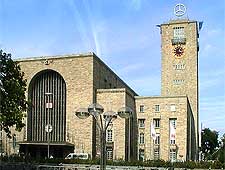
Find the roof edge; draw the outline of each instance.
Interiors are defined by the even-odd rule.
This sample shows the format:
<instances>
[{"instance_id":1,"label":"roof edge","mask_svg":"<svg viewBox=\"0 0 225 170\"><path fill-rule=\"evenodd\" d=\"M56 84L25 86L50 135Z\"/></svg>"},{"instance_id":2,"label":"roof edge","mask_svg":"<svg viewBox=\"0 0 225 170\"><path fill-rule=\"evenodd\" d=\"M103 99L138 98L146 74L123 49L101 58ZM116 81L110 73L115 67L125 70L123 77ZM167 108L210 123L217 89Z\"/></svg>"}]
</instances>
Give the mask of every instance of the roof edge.
<instances>
[{"instance_id":1,"label":"roof edge","mask_svg":"<svg viewBox=\"0 0 225 170\"><path fill-rule=\"evenodd\" d=\"M188 96L186 95L178 95L174 96L135 96L135 99L142 99L155 98L188 98Z\"/></svg>"},{"instance_id":2,"label":"roof edge","mask_svg":"<svg viewBox=\"0 0 225 170\"><path fill-rule=\"evenodd\" d=\"M21 62L28 61L34 61L46 59L55 59L68 58L83 57L95 56L95 53L93 52L86 52L86 53L70 54L59 55L45 56L32 57L22 58L15 59L15 61Z\"/></svg>"}]
</instances>

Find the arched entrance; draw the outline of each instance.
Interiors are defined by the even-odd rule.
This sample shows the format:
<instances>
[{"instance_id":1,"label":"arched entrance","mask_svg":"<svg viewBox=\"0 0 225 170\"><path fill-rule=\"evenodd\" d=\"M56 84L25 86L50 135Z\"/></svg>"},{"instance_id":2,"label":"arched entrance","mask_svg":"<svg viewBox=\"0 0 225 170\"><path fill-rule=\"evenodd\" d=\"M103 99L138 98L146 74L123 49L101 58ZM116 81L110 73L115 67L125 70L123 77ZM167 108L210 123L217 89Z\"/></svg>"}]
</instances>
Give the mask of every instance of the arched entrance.
<instances>
[{"instance_id":1,"label":"arched entrance","mask_svg":"<svg viewBox=\"0 0 225 170\"><path fill-rule=\"evenodd\" d=\"M29 85L28 90L28 100L30 101L31 105L28 112L27 119L27 142L23 143L20 150L31 155L33 157L46 157L48 151L47 147L50 142L50 154L54 157L62 157L73 149L73 145L66 142L66 84L63 78L60 74L55 71L51 70L44 70L35 75L32 79ZM52 129L51 133L46 133L46 125L51 125Z\"/></svg>"}]
</instances>

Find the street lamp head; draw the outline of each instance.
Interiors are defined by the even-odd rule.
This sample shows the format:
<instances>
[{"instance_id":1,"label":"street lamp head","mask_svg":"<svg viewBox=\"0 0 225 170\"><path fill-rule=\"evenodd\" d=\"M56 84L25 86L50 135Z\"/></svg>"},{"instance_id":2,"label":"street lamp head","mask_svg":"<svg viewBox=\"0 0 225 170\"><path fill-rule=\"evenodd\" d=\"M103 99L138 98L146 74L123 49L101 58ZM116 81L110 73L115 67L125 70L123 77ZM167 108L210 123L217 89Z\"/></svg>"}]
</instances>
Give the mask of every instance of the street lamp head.
<instances>
[{"instance_id":1,"label":"street lamp head","mask_svg":"<svg viewBox=\"0 0 225 170\"><path fill-rule=\"evenodd\" d=\"M88 112L93 115L96 116L97 116L103 113L104 112L104 108L99 104L98 103L94 103L88 106Z\"/></svg>"},{"instance_id":2,"label":"street lamp head","mask_svg":"<svg viewBox=\"0 0 225 170\"><path fill-rule=\"evenodd\" d=\"M118 110L118 114L121 118L125 118L126 119L132 117L132 109L129 107L123 107Z\"/></svg>"},{"instance_id":3,"label":"street lamp head","mask_svg":"<svg viewBox=\"0 0 225 170\"><path fill-rule=\"evenodd\" d=\"M85 119L89 117L90 115L90 114L86 108L82 108L78 109L75 113L76 116L81 119Z\"/></svg>"},{"instance_id":4,"label":"street lamp head","mask_svg":"<svg viewBox=\"0 0 225 170\"><path fill-rule=\"evenodd\" d=\"M112 111L107 111L109 112L105 112L103 115L103 116L106 122L107 121L114 121L117 117L117 113Z\"/></svg>"}]
</instances>

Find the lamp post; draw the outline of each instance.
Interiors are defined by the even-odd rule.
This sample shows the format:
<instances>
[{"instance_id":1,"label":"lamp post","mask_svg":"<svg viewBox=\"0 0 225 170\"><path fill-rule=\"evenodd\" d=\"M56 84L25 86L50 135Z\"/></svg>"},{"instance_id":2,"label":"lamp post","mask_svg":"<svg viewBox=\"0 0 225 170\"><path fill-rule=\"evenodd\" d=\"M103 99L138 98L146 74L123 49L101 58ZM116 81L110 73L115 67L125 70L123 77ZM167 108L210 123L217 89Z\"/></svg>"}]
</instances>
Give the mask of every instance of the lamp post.
<instances>
[{"instance_id":1,"label":"lamp post","mask_svg":"<svg viewBox=\"0 0 225 170\"><path fill-rule=\"evenodd\" d=\"M54 93L46 92L45 94L47 97L46 107L47 111L47 125L45 126L45 130L47 134L48 148L48 154L47 156L49 160L50 156L50 133L52 132L52 128L53 129L51 124L50 123L50 110L47 109L52 109L52 103L50 101L50 96Z\"/></svg>"},{"instance_id":2,"label":"lamp post","mask_svg":"<svg viewBox=\"0 0 225 170\"><path fill-rule=\"evenodd\" d=\"M118 112L109 111L105 112L104 113L104 108L100 105L96 103L92 103L88 108L89 109L82 108L78 109L75 113L76 116L81 119L85 119L92 115L96 121L96 123L100 131L100 140L101 146L100 165L100 170L105 170L106 168L106 131L109 125L109 123L116 119L118 115L122 118L128 119L132 114L132 110L128 107L123 107L118 110Z\"/></svg>"}]
</instances>

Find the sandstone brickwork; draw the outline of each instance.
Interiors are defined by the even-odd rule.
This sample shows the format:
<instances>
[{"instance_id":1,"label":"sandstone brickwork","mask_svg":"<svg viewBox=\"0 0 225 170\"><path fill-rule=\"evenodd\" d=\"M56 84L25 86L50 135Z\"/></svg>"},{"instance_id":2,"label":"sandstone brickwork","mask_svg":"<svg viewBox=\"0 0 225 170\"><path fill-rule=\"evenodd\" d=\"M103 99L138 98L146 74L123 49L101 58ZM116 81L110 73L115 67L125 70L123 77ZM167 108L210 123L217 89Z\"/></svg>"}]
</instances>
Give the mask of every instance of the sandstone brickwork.
<instances>
[{"instance_id":1,"label":"sandstone brickwork","mask_svg":"<svg viewBox=\"0 0 225 170\"><path fill-rule=\"evenodd\" d=\"M173 20L160 25L161 35L161 49L162 59L161 82L161 96L139 96L123 81L102 61L93 53L56 56L47 56L31 58L27 58L18 60L22 70L25 74L24 77L27 81L27 87L26 96L28 97L30 93L29 88L37 76L50 70L57 72L63 79L66 85L66 134L65 145L74 146L74 152L81 152L88 153L91 157L99 156L100 148L100 137L98 128L94 120L91 116L86 119L80 119L75 116L75 111L80 108L86 108L92 103L98 103L104 107L105 111L112 111L116 112L122 107L130 107L133 111L131 119L123 119L118 116L116 120L109 127L112 131L112 141L107 143L107 147L112 149L113 159L135 160L140 158L146 160L156 159L155 151L159 151L157 159L171 160L171 150L174 151L175 160L193 160L197 158L198 138L198 121L199 117L198 112L198 30L196 21L184 20ZM16 147L13 147L13 139L7 139L4 133L2 133L3 150L9 154L16 153L19 151L19 144L24 143L31 146L36 141L29 141L27 135L29 133L28 120L25 116L24 121L26 125L21 132L15 132L12 128L12 134L16 134ZM160 140L159 144L154 144L151 135L151 131L150 124L156 119L160 121L160 126L155 128L156 133L160 135ZM174 28L183 28L185 37L181 43L174 43ZM169 139L170 133L170 120L176 120L176 142L171 144ZM175 48L179 46L184 51L177 50L181 55L175 56ZM46 141L39 144L46 147ZM144 135L144 138L140 139L140 135Z\"/></svg>"},{"instance_id":2,"label":"sandstone brickwork","mask_svg":"<svg viewBox=\"0 0 225 170\"><path fill-rule=\"evenodd\" d=\"M144 145L139 143L139 150L142 149L145 151L145 159L150 160L154 159L154 153L153 148L157 146L160 151L159 156L160 154L160 159L169 160L169 149L175 147L177 150L178 159L182 160L186 160L186 155L188 155L191 150L187 145L187 141L190 140L188 134L187 130L190 125L189 118L190 110L188 110L188 100L186 96L166 96L146 97L139 97L135 97L136 101L136 106L137 110L142 106L144 106L143 112L137 111L138 120L142 119L146 120L145 121L144 127L138 127L139 133L144 133L145 139ZM160 143L158 146L153 144L153 139L151 136L151 124L155 118L160 120L160 126L155 128L156 133L160 135ZM170 140L169 136L170 130L170 126L169 119L176 119L176 144L170 144ZM157 104L159 107L159 111L155 111L155 107ZM175 107L174 111L171 107ZM180 159L179 157L180 154Z\"/></svg>"},{"instance_id":3,"label":"sandstone brickwork","mask_svg":"<svg viewBox=\"0 0 225 170\"><path fill-rule=\"evenodd\" d=\"M181 20L173 20L168 22L161 25L161 51L162 57L161 62L162 60L161 81L161 96L187 95L188 97L194 117L195 125L195 133L196 151L198 148L198 129L199 124L198 103L199 102L198 97L198 38L199 34L198 33L198 29L197 22L185 19ZM174 38L174 28L179 27L184 27L184 34L185 42L180 44L173 44L172 41ZM181 46L184 50L183 54L179 57L176 57L174 51L177 46Z\"/></svg>"}]
</instances>

